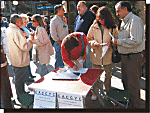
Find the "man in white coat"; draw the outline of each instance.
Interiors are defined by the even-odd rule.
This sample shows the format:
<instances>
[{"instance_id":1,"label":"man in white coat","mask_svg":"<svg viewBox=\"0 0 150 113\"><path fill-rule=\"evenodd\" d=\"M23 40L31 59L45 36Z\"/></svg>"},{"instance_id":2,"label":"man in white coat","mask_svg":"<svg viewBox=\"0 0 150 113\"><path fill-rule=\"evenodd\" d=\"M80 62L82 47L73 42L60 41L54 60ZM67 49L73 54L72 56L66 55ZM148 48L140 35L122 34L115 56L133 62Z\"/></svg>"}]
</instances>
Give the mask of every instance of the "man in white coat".
<instances>
[{"instance_id":1,"label":"man in white coat","mask_svg":"<svg viewBox=\"0 0 150 113\"><path fill-rule=\"evenodd\" d=\"M27 41L23 33L20 29L23 23L21 18L20 18L18 14L12 14L10 18L10 22L9 26L6 31L6 35L9 49L9 53L7 53L7 56L11 63L13 67L13 70L15 74L15 84L17 96L18 98L21 95L26 93L25 90L24 86L25 82L25 75L28 74L29 74L30 68L29 69L30 64L30 60L29 51L33 45L33 42L32 42L34 34L30 34L29 39L28 37Z\"/></svg>"}]
</instances>

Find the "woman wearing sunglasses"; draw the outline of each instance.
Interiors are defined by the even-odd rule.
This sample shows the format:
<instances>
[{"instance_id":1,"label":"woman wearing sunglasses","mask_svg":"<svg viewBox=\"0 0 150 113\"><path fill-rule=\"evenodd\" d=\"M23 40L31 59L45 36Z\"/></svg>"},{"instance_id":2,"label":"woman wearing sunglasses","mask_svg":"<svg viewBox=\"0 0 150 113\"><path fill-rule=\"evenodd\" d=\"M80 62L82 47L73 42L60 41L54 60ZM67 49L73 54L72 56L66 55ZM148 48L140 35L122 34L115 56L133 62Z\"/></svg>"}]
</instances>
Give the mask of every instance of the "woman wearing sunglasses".
<instances>
[{"instance_id":1,"label":"woman wearing sunglasses","mask_svg":"<svg viewBox=\"0 0 150 113\"><path fill-rule=\"evenodd\" d=\"M111 12L109 11L107 7L103 6L98 9L96 19L94 23L91 26L88 32L87 39L88 39L88 43L91 48L91 60L93 68L97 68L100 69L104 68L105 72L106 72L105 77L104 85L105 87L104 91L108 92L107 91L111 88L111 82L112 64L112 47L110 46L111 36L110 37L109 32L113 34L114 37L118 37L118 33L117 26L113 17L112 16ZM107 45L108 46L109 44L109 47L105 55L102 58L102 47ZM93 100L95 100L98 98L93 94L91 99ZM101 45L102 43L106 43L106 45ZM96 86L92 88L95 89L96 87ZM100 80L99 81L100 83Z\"/></svg>"},{"instance_id":2,"label":"woman wearing sunglasses","mask_svg":"<svg viewBox=\"0 0 150 113\"><path fill-rule=\"evenodd\" d=\"M32 16L32 23L34 27L36 27L35 35L35 39L33 43L34 43L36 48L38 52L38 57L40 65L39 68L39 72L41 76L42 77L46 74L48 73L48 69L45 67L49 64L50 60L50 55L53 55L54 53L53 47L50 40L48 35L45 29L44 30L44 25L42 17L38 14L36 14Z\"/></svg>"},{"instance_id":3,"label":"woman wearing sunglasses","mask_svg":"<svg viewBox=\"0 0 150 113\"><path fill-rule=\"evenodd\" d=\"M86 35L84 33L80 32L75 32L73 33L72 33L66 36L63 40L61 46L61 52L63 61L69 66L75 70L78 70L79 68L83 68L83 63L86 59L86 52L87 42Z\"/></svg>"}]
</instances>

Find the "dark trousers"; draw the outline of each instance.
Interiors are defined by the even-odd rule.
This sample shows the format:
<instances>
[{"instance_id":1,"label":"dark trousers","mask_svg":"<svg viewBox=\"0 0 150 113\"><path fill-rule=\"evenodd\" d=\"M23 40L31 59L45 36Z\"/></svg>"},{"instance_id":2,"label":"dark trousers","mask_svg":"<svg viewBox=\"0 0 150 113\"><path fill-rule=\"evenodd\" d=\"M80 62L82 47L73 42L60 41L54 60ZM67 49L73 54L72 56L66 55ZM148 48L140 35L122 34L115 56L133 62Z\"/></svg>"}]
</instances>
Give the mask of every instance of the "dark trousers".
<instances>
[{"instance_id":1,"label":"dark trousers","mask_svg":"<svg viewBox=\"0 0 150 113\"><path fill-rule=\"evenodd\" d=\"M12 108L11 101L11 93L12 95L11 88L9 78L7 66L3 67L1 69L1 95L4 108Z\"/></svg>"},{"instance_id":2,"label":"dark trousers","mask_svg":"<svg viewBox=\"0 0 150 113\"><path fill-rule=\"evenodd\" d=\"M140 92L140 78L142 74L142 55L139 53L135 54L133 54L121 55L121 62L122 76L122 80L124 88L125 89L130 90L131 92L131 94L130 101L133 107L139 108L141 107Z\"/></svg>"},{"instance_id":3,"label":"dark trousers","mask_svg":"<svg viewBox=\"0 0 150 113\"><path fill-rule=\"evenodd\" d=\"M26 74L29 74L29 71L28 70L30 69L29 64L28 66L22 67L17 67L13 66L13 68L15 75L15 85L17 96L18 97L21 95L26 93L25 90L25 86L24 88L25 82L25 78Z\"/></svg>"}]
</instances>

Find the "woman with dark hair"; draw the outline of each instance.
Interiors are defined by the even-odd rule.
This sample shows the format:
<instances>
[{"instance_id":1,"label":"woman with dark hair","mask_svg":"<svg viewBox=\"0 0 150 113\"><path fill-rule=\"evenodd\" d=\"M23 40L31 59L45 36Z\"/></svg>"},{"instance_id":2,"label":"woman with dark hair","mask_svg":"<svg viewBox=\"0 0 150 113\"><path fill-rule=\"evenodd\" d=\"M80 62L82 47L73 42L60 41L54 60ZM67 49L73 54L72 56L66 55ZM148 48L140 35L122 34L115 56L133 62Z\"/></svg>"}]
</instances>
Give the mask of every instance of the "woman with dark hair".
<instances>
[{"instance_id":1,"label":"woman with dark hair","mask_svg":"<svg viewBox=\"0 0 150 113\"><path fill-rule=\"evenodd\" d=\"M112 47L110 46L111 36L109 34L110 31L112 33L114 37L118 37L118 33L117 26L113 17L112 16L111 12L109 11L107 7L103 6L98 9L96 19L91 26L88 32L87 38L89 46L91 47L91 60L93 68L97 68L100 69L104 68L105 72L106 72L105 77L104 85L105 87L104 91L108 92L107 91L111 88L111 82L112 64ZM109 46L109 47L105 55L102 58L102 47L104 46ZM94 94L94 91L91 99L94 100L98 99L97 98ZM106 43L106 45L102 45L102 43ZM92 87L95 89L96 89L96 86ZM99 81L100 83L100 80Z\"/></svg>"},{"instance_id":2,"label":"woman with dark hair","mask_svg":"<svg viewBox=\"0 0 150 113\"><path fill-rule=\"evenodd\" d=\"M86 35L84 33L80 32L75 32L73 33L72 33L66 36L63 40L61 46L61 52L63 61L68 65L75 70L78 70L78 68L83 68L83 63L86 59L86 52L87 42Z\"/></svg>"},{"instance_id":3,"label":"woman with dark hair","mask_svg":"<svg viewBox=\"0 0 150 113\"><path fill-rule=\"evenodd\" d=\"M45 29L44 30L44 25L42 17L38 14L36 14L32 16L32 22L34 27L36 27L35 35L35 39L33 43L35 44L34 48L36 48L38 52L38 57L40 65L39 72L42 78L45 74L49 73L48 72L48 69L46 67L50 62L50 55L53 55L54 54L53 47L50 40L48 35ZM46 69L46 73L44 70L42 69Z\"/></svg>"}]
</instances>

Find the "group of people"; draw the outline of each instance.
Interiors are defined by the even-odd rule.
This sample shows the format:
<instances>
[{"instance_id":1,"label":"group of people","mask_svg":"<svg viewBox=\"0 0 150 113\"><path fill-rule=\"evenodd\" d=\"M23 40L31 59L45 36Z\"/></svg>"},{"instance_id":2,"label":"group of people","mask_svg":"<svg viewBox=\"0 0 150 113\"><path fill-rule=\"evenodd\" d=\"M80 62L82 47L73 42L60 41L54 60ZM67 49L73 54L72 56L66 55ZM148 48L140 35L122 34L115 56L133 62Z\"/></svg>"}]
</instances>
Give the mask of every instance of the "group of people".
<instances>
[{"instance_id":1,"label":"group of people","mask_svg":"<svg viewBox=\"0 0 150 113\"><path fill-rule=\"evenodd\" d=\"M95 5L88 10L86 1L79 1L77 5L77 10L79 15L76 17L75 22L74 32L69 34L68 31L67 19L64 15L64 9L62 4L56 5L54 8L55 16L51 19L50 24L50 37L54 40L54 44L52 45L49 37L47 32L44 28L44 22L40 14L36 14L31 17L32 25L36 28L35 32L29 31L29 34L25 32L20 30L20 28L24 29L23 21L22 21L24 17L17 14L11 15L9 26L6 31L6 35L9 49L7 56L13 66L13 69L16 76L15 79L15 83L17 96L27 93L24 90L25 76L30 73L30 59L29 52L33 45L37 50L39 62L41 66L40 72L46 68L50 61L50 56L54 54L55 50L55 70L61 66L67 66L76 70L80 68L96 68L101 69L103 68L105 72L104 91L107 92L111 87L112 61L112 55L113 47L110 45L117 46L119 54L121 52L121 62L122 82L125 90L131 90L131 95L130 102L132 107L139 108L141 107L140 92L140 79L142 72L142 63L143 59L141 53L145 49L144 34L144 25L142 21L139 17L132 13L131 6L128 2L123 1L119 2L115 5L116 14L122 21L119 31L118 26L115 19L113 18L112 14L106 6L99 7ZM108 46L108 50L102 59L102 46ZM97 98L93 90L91 99L96 100ZM109 32L116 38L112 39ZM100 78L99 76L98 85L100 82ZM93 89L97 88L97 86L94 86Z\"/></svg>"}]
</instances>

